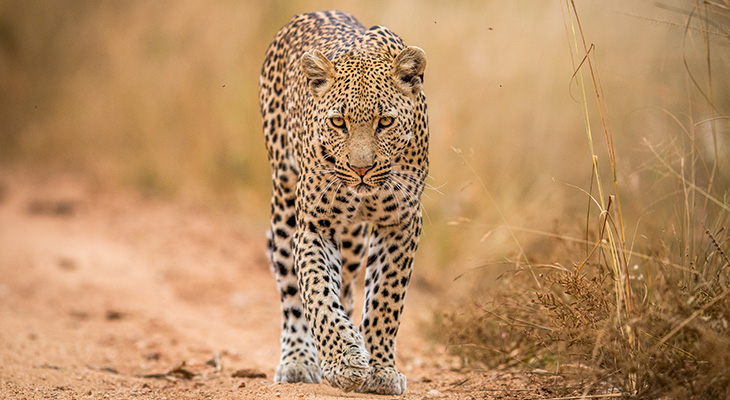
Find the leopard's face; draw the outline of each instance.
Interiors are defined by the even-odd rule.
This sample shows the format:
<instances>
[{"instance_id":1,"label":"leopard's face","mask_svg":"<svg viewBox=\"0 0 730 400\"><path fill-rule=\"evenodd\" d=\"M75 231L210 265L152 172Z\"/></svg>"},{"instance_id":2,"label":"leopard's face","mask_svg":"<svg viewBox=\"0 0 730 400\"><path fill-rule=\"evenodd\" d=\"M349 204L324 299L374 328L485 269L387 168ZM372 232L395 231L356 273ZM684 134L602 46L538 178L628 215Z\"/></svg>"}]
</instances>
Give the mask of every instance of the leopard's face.
<instances>
[{"instance_id":1,"label":"leopard's face","mask_svg":"<svg viewBox=\"0 0 730 400\"><path fill-rule=\"evenodd\" d=\"M423 51L417 48L407 48L395 59L380 55L376 56L367 54L345 55L331 63L319 52L304 54L303 65L315 103L312 112L314 136L319 142L316 169L332 171L351 190L363 194L375 192L391 178L391 172L408 150L413 135L416 115L415 98L420 91L425 58Z\"/></svg>"},{"instance_id":2,"label":"leopard's face","mask_svg":"<svg viewBox=\"0 0 730 400\"><path fill-rule=\"evenodd\" d=\"M319 131L325 157L334 162L335 174L348 186L360 192L367 192L379 187L388 180L394 159L405 151L412 136L414 121L414 113L413 100L399 91L386 72L360 61L349 60L345 65L355 67L359 62L367 65L363 68L346 68L356 72L337 77L331 89L322 99L322 106L317 108L315 120L319 122ZM370 71L370 73L357 73L358 70Z\"/></svg>"}]
</instances>

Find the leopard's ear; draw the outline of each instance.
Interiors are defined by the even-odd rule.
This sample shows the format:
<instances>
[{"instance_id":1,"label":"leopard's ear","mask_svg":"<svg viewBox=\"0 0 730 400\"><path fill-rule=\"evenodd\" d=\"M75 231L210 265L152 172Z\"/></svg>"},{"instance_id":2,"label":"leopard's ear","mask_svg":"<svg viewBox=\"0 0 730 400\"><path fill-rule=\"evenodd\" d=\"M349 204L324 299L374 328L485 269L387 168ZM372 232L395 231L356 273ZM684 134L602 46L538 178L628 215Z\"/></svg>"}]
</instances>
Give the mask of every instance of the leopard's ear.
<instances>
[{"instance_id":1,"label":"leopard's ear","mask_svg":"<svg viewBox=\"0 0 730 400\"><path fill-rule=\"evenodd\" d=\"M301 67L307 79L310 90L313 96L317 99L324 95L331 86L334 80L336 72L333 65L327 57L322 53L316 49L309 52L305 52L301 59Z\"/></svg>"},{"instance_id":2,"label":"leopard's ear","mask_svg":"<svg viewBox=\"0 0 730 400\"><path fill-rule=\"evenodd\" d=\"M403 93L414 98L420 92L423 81L423 75L426 65L426 57L425 53L421 48L414 46L409 46L400 52L400 53L395 59L393 69L393 73L396 83Z\"/></svg>"}]
</instances>

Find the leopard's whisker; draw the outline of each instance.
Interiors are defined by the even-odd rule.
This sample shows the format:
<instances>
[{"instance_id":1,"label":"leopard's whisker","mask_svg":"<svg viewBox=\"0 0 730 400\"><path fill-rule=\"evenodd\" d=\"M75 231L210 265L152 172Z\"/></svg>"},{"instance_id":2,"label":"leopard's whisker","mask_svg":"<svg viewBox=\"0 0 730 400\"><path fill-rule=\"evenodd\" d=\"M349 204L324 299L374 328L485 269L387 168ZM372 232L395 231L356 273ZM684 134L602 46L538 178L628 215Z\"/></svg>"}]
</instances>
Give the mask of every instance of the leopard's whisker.
<instances>
[{"instance_id":1,"label":"leopard's whisker","mask_svg":"<svg viewBox=\"0 0 730 400\"><path fill-rule=\"evenodd\" d=\"M418 175L411 173L407 173L404 171L391 171L391 173L402 177L410 182L418 184L423 184L425 188L432 190L444 196L444 193L439 190L443 185L439 187L435 187L419 177Z\"/></svg>"},{"instance_id":2,"label":"leopard's whisker","mask_svg":"<svg viewBox=\"0 0 730 400\"><path fill-rule=\"evenodd\" d=\"M320 194L314 208L316 210L318 209L321 203L329 188L335 183L340 180L339 177L335 176L330 180L328 181L324 181L318 185L317 186L317 191L324 183L328 183L327 184Z\"/></svg>"},{"instance_id":3,"label":"leopard's whisker","mask_svg":"<svg viewBox=\"0 0 730 400\"><path fill-rule=\"evenodd\" d=\"M426 169L424 168L417 168L409 165L403 164L393 164L393 171L403 174L406 174L415 176L430 188L439 189L446 185L445 183L437 187L430 185L427 181L427 179L436 180L433 176L427 173L425 173ZM403 169L396 169L396 167L400 167Z\"/></svg>"},{"instance_id":4,"label":"leopard's whisker","mask_svg":"<svg viewBox=\"0 0 730 400\"><path fill-rule=\"evenodd\" d=\"M423 192L422 188L419 184L421 182L415 182L408 177L404 176L400 176L397 174L392 174L392 178L397 180L401 182L405 189L412 193L413 196L417 196L419 192L424 196L431 200L433 200L428 194ZM416 188L412 188L405 182L409 182L417 186Z\"/></svg>"},{"instance_id":5,"label":"leopard's whisker","mask_svg":"<svg viewBox=\"0 0 730 400\"><path fill-rule=\"evenodd\" d=\"M334 201L336 196L344 182L340 181L336 189L333 190L332 196L330 200L330 204L334 204Z\"/></svg>"},{"instance_id":6,"label":"leopard's whisker","mask_svg":"<svg viewBox=\"0 0 730 400\"><path fill-rule=\"evenodd\" d=\"M393 175L392 180L392 181L396 187L403 195L404 200L408 200L413 196L410 192L405 186L404 188L404 184L394 176Z\"/></svg>"},{"instance_id":7,"label":"leopard's whisker","mask_svg":"<svg viewBox=\"0 0 730 400\"><path fill-rule=\"evenodd\" d=\"M404 195L404 197L409 197L416 196L413 194L409 195L403 190L408 188L404 188L400 183L397 183L398 188ZM419 207L425 215L429 222L429 223L433 223L426 209L419 204ZM427 195L429 194L423 193L422 194L430 199L430 196ZM397 177L393 176L394 180L395 182L396 178ZM419 203L421 202L416 202Z\"/></svg>"}]
</instances>

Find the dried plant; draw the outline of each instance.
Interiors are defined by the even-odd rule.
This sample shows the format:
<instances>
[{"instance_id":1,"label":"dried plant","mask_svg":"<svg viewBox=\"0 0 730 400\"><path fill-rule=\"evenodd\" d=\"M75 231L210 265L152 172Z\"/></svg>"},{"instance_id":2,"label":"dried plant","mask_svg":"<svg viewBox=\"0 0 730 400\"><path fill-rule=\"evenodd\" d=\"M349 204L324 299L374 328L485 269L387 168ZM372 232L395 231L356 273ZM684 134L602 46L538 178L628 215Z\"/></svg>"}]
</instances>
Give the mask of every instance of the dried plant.
<instances>
[{"instance_id":1,"label":"dried plant","mask_svg":"<svg viewBox=\"0 0 730 400\"><path fill-rule=\"evenodd\" d=\"M575 378L584 395L620 395L629 398L676 398L709 399L730 398L730 269L728 225L730 220L728 194L717 184L722 178L715 121L721 118L718 104L712 98L712 81L718 77L710 72L710 34L730 25L727 3L703 1L687 14L686 34L704 34L709 71L704 86L692 75L688 79L701 92L713 118L685 126L672 116L683 132L690 154L675 152L675 157L668 156L649 143L657 164L653 170L676 182L678 196L671 219L663 221L665 229L651 232L656 239L639 252L627 238L619 191L616 156L602 84L594 61L595 48L585 38L574 1L568 0L564 11L567 31L573 42L575 71L573 78L583 94L587 135L592 161L591 187L585 191L589 200L585 239L572 242L587 244L584 257L576 246L564 250L558 257L575 262L571 268L552 264L547 272L539 274L536 284L529 279L511 280L507 289L496 292L491 299L449 316L451 349L469 365L525 367L558 373ZM609 161L608 169L599 164L591 127L588 99L591 91L597 103ZM694 128L710 123L711 138L703 154L697 150L698 134ZM607 187L600 173L604 169L611 171L612 185ZM713 29L689 29L697 25L694 17ZM547 241L566 236L554 233ZM521 245L520 258L528 259ZM584 80L582 70L587 70L589 78Z\"/></svg>"}]
</instances>

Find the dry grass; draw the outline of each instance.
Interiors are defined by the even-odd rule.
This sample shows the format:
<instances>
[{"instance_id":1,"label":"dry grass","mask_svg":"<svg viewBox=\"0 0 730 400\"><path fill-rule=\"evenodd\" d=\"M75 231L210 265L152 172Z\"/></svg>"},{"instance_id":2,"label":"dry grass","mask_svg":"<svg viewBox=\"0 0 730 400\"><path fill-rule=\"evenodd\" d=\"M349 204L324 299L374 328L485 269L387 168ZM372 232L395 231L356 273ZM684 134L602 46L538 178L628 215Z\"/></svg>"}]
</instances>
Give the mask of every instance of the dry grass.
<instances>
[{"instance_id":1,"label":"dry grass","mask_svg":"<svg viewBox=\"0 0 730 400\"><path fill-rule=\"evenodd\" d=\"M631 271L628 280L632 292L631 319L625 322L617 313L615 283L605 262L585 264L583 273L572 267L551 266L538 269L542 289L524 290L535 285L531 277L523 273L505 275L502 280L505 287L470 303L462 303L458 311L440 312L434 323L436 337L448 342L450 351L461 358L464 367L484 369L527 369L543 373L565 375L586 394L624 393L627 397L650 398L682 398L713 399L730 397L730 355L726 350L730 344L730 262L724 254L730 242L730 236L724 231L707 235L699 245L709 250L692 269L681 268L670 261L675 250L667 249Z\"/></svg>"},{"instance_id":2,"label":"dry grass","mask_svg":"<svg viewBox=\"0 0 730 400\"><path fill-rule=\"evenodd\" d=\"M727 99L712 96L716 79L728 80L727 71L713 72L712 51L729 44L730 12L726 3L699 3L686 12L685 40L692 40L692 31L701 32L707 71L704 81L698 80L687 58L683 59L691 91L698 96L689 103L710 113L709 119L688 125L664 109L684 136L658 147L646 141L653 158L643 164L661 177L673 179L678 188L647 208L663 215L662 223L629 240L626 231L625 201L621 202L617 156L608 108L595 59L595 45L589 45L575 4L570 0L564 9L567 33L574 48L575 79L581 95L592 165L591 187L583 191L589 199L583 252L574 247L582 240L574 239L558 253L541 255L573 260L572 268L555 264L539 268L528 264L521 268L540 272L535 283L524 274L508 277L509 288L496 293L493 299L440 317L454 327L447 335L452 351L471 365L493 368L517 366L569 375L577 379L585 394L621 393L625 397L714 399L730 397L730 330L730 260L727 255L730 244L727 168L719 150L727 132L712 124L704 137L698 128L727 118ZM606 166L601 166L593 137L596 126L604 133ZM597 108L600 124L591 122L590 106ZM612 178L611 187L605 186L603 170ZM719 45L711 37L721 31ZM514 289L534 287L528 294ZM552 235L564 242L564 236Z\"/></svg>"}]
</instances>

